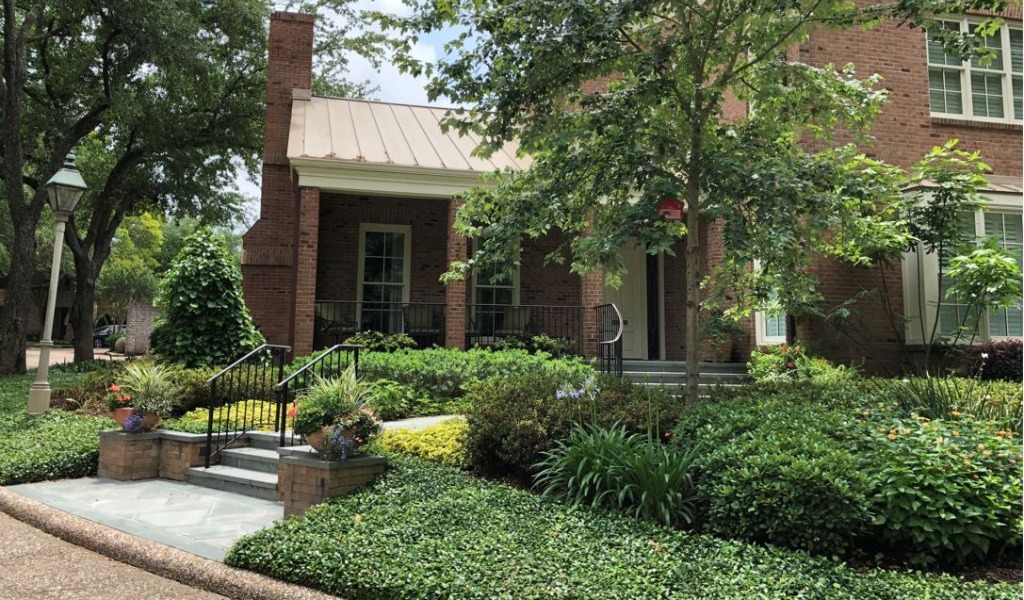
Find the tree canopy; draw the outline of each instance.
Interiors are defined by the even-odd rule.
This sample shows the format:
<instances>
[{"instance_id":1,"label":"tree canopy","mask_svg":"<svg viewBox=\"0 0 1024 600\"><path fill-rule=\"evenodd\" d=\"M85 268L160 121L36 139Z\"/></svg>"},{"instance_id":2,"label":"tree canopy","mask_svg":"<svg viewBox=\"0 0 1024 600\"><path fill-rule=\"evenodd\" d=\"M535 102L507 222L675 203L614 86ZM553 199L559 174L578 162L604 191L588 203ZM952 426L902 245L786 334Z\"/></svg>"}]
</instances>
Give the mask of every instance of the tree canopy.
<instances>
[{"instance_id":1,"label":"tree canopy","mask_svg":"<svg viewBox=\"0 0 1024 600\"><path fill-rule=\"evenodd\" d=\"M432 66L405 57L404 69L432 74L429 93L471 108L454 110L444 124L463 133L473 130L482 140L479 152L486 154L515 139L534 160L529 171L500 173L494 186L473 189L458 216L457 230L482 241L472 263L508 266L517 263L521 237L538 237L556 229L566 234L550 260L570 260L576 273L604 267L609 284L617 283L622 270L619 248L633 242L652 252L672 252L673 243L685 238L687 396L696 402L700 310L716 300L709 291L731 288L763 302L774 289L786 311L811 311L820 298L810 268L813 255L835 256L864 265L880 246L906 248L906 229L886 211L899 192L900 171L864 156L855 145L834 143L838 129L860 142L886 98L873 76L863 77L847 65L816 67L790 59L786 52L818 29L870 27L888 19L925 27L943 15L975 8L1002 11L1006 2L912 0L868 5L840 0L679 1L539 0L520 2L453 0L419 3L409 18L382 17L385 23L405 33L407 44L423 33L450 26L463 33L447 46L448 56ZM728 255L719 272L720 284L700 293L705 273L698 259L702 224L723 220ZM672 223L659 216L657 207L666 196L686 200L686 223ZM977 40L950 32L946 44L966 52L977 52ZM730 96L754 107L743 114L726 113ZM455 263L450 276L464 276L471 264ZM750 271L752 260L760 260L760 270Z\"/></svg>"}]
</instances>

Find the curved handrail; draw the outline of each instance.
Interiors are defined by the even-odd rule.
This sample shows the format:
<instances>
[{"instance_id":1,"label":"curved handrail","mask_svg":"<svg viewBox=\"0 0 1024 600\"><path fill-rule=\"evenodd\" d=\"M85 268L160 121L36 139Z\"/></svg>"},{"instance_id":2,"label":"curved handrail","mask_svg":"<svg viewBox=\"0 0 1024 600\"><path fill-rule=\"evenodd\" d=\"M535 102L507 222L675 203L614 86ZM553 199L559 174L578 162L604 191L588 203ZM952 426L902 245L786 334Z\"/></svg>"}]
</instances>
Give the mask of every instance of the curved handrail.
<instances>
[{"instance_id":1,"label":"curved handrail","mask_svg":"<svg viewBox=\"0 0 1024 600\"><path fill-rule=\"evenodd\" d=\"M206 380L208 384L219 378L232 369L258 353L268 349L282 349L286 352L291 350L290 346L267 344L265 343L248 353Z\"/></svg>"},{"instance_id":2,"label":"curved handrail","mask_svg":"<svg viewBox=\"0 0 1024 600\"><path fill-rule=\"evenodd\" d=\"M610 340L600 341L601 344L609 344L618 342L621 339L624 332L624 326L621 313L617 306L613 303L607 303L607 304L596 306L594 310L599 310L603 308L610 307L615 311L616 317L618 324L618 329L614 338Z\"/></svg>"}]
</instances>

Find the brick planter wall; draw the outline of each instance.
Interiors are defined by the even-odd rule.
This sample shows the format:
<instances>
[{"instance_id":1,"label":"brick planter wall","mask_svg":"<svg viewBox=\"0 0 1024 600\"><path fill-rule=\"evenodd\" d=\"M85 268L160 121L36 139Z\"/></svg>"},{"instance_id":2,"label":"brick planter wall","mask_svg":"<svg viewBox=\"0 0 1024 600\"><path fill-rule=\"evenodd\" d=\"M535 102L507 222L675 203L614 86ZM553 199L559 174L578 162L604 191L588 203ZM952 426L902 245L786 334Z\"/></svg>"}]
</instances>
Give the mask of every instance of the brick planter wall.
<instances>
[{"instance_id":1,"label":"brick planter wall","mask_svg":"<svg viewBox=\"0 0 1024 600\"><path fill-rule=\"evenodd\" d=\"M332 497L346 495L367 485L384 472L386 461L384 457L372 456L359 457L341 462L320 460L316 455L288 448L282 448L279 466L279 480L278 487L279 495L284 504L284 515L301 514L310 507Z\"/></svg>"},{"instance_id":2,"label":"brick planter wall","mask_svg":"<svg viewBox=\"0 0 1024 600\"><path fill-rule=\"evenodd\" d=\"M131 434L118 431L105 431L100 433L100 451L98 476L122 481L155 478L161 475L161 432Z\"/></svg>"},{"instance_id":3,"label":"brick planter wall","mask_svg":"<svg viewBox=\"0 0 1024 600\"><path fill-rule=\"evenodd\" d=\"M160 466L160 478L181 481L188 481L188 468L203 466L205 461L206 434L193 434L169 431L162 431L161 435Z\"/></svg>"}]
</instances>

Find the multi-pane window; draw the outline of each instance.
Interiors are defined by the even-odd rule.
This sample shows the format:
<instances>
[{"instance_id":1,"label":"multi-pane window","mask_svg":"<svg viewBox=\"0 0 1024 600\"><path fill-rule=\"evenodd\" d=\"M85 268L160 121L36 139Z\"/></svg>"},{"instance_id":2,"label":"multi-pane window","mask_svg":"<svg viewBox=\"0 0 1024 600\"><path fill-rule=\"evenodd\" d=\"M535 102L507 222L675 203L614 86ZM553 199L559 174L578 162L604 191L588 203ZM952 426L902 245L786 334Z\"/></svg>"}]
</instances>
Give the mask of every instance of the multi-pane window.
<instances>
[{"instance_id":1,"label":"multi-pane window","mask_svg":"<svg viewBox=\"0 0 1024 600\"><path fill-rule=\"evenodd\" d=\"M360 293L360 321L363 329L381 331L387 333L396 333L402 331L402 305L407 296L409 232L406 227L382 225L363 225Z\"/></svg>"},{"instance_id":2,"label":"multi-pane window","mask_svg":"<svg viewBox=\"0 0 1024 600\"><path fill-rule=\"evenodd\" d=\"M928 33L927 53L930 109L936 115L965 117L994 121L1020 121L1022 117L1022 30L1004 24L995 34L984 39L984 44L991 52L991 56L964 61L944 49L934 29ZM941 27L966 33L977 26L967 21L957 22L944 22Z\"/></svg>"},{"instance_id":3,"label":"multi-pane window","mask_svg":"<svg viewBox=\"0 0 1024 600\"><path fill-rule=\"evenodd\" d=\"M497 265L491 264L479 266L474 275L474 298L476 306L473 317L475 326L481 335L493 335L496 331L501 330L507 313L506 307L518 305L517 272L501 272Z\"/></svg>"},{"instance_id":4,"label":"multi-pane window","mask_svg":"<svg viewBox=\"0 0 1024 600\"><path fill-rule=\"evenodd\" d=\"M990 311L980 319L976 308L968 312L969 307L959 301L954 297L950 298L945 295L950 281L943 275L940 291L942 295L942 303L939 313L940 331L946 335L954 335L959 328L963 327L967 336L976 334L982 337L1023 337L1024 333L1021 304L1005 309ZM966 213L962 216L965 230L977 236L983 236L995 239L999 245L1015 257L1019 266L1024 266L1022 246L1022 214L990 211L981 214L980 218L974 213ZM973 331L979 325L980 331Z\"/></svg>"}]
</instances>

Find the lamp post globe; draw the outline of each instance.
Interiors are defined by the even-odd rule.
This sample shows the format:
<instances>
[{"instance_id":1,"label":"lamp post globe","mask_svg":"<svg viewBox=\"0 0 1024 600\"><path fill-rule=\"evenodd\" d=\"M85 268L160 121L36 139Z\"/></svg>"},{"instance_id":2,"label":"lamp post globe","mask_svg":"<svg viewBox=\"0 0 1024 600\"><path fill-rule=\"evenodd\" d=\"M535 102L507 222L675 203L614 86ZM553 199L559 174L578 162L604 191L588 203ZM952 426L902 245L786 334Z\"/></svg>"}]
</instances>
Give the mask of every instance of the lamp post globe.
<instances>
[{"instance_id":1,"label":"lamp post globe","mask_svg":"<svg viewBox=\"0 0 1024 600\"><path fill-rule=\"evenodd\" d=\"M35 380L30 389L27 410L29 415L43 414L49 407L51 392L48 379L50 352L53 344L51 339L65 226L68 219L87 188L86 184L75 164L74 154L68 154L62 168L50 178L44 186L48 195L49 203L54 211L56 221L54 246L49 287L47 308L40 343L40 353Z\"/></svg>"}]
</instances>

